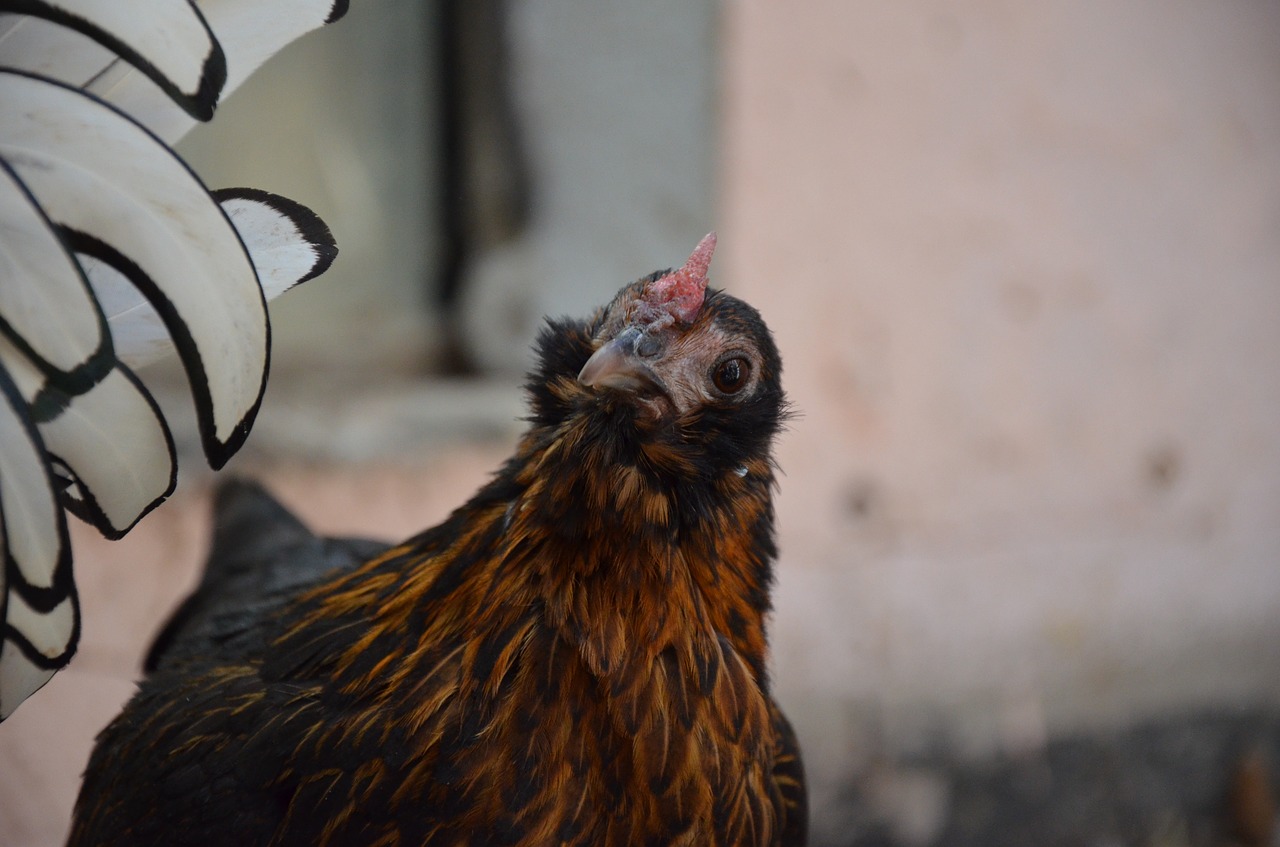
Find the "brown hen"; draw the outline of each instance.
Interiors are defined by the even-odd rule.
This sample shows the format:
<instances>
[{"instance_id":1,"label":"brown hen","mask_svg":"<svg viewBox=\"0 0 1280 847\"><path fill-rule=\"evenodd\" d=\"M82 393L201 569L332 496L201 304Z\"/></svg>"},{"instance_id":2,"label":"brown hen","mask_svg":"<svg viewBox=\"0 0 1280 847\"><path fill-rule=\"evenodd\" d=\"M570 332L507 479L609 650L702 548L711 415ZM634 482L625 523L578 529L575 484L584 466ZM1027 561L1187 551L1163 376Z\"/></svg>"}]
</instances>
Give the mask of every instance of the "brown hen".
<instances>
[{"instance_id":1,"label":"brown hen","mask_svg":"<svg viewBox=\"0 0 1280 847\"><path fill-rule=\"evenodd\" d=\"M771 446L786 414L779 355L765 325L751 306L705 285L715 237L707 236L682 268L637 280L586 321L550 321L537 343L538 363L530 378L531 426L497 476L442 524L367 560L325 575L334 551L297 526L293 542L275 545L258 569L302 579L246 579L243 553L218 554L218 546L264 547L253 529L221 534L205 585L167 633L154 669L128 707L99 737L77 806L71 844L380 845L803 845L807 812L799 750L786 719L769 693L766 629L774 554ZM215 578L227 556L240 562L236 578Z\"/></svg>"}]
</instances>

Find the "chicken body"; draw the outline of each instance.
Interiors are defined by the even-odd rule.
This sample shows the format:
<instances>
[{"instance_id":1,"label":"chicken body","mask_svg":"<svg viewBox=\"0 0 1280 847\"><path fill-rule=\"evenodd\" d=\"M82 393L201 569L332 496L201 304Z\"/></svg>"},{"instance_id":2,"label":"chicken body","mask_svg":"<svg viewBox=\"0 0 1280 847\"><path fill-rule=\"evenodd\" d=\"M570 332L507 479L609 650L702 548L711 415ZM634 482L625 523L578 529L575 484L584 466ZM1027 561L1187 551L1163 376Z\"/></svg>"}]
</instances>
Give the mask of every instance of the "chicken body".
<instances>
[{"instance_id":1,"label":"chicken body","mask_svg":"<svg viewBox=\"0 0 1280 847\"><path fill-rule=\"evenodd\" d=\"M77 807L71 844L550 845L767 845L804 843L807 811L798 747L767 686L765 624L774 559L771 444L784 416L779 355L754 309L705 286L705 260L635 282L587 321L551 322L539 338L539 365L530 377L531 427L495 478L441 525L282 601L230 639L159 668L98 740ZM688 280L702 274L694 304Z\"/></svg>"}]
</instances>

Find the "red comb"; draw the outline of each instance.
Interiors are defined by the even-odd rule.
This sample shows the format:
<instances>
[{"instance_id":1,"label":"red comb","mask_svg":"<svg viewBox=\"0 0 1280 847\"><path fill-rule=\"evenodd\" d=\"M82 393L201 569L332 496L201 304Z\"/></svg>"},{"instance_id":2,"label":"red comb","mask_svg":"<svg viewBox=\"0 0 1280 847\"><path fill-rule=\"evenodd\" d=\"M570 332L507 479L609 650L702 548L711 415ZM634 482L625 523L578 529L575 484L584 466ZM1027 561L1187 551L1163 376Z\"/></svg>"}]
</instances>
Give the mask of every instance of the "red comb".
<instances>
[{"instance_id":1,"label":"red comb","mask_svg":"<svg viewBox=\"0 0 1280 847\"><path fill-rule=\"evenodd\" d=\"M683 266L647 285L642 296L643 302L681 322L692 322L701 308L707 283L707 274L716 244L716 233L710 232L701 240Z\"/></svg>"}]
</instances>

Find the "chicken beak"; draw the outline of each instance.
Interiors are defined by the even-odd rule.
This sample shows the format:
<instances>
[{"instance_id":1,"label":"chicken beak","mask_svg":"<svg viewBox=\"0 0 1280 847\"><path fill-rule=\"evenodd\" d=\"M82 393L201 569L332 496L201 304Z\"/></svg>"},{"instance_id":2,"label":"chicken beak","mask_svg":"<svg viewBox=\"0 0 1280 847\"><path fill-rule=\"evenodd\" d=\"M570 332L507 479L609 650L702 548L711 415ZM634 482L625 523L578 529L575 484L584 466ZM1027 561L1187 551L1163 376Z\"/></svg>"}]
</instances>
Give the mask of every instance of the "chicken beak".
<instances>
[{"instance_id":1,"label":"chicken beak","mask_svg":"<svg viewBox=\"0 0 1280 847\"><path fill-rule=\"evenodd\" d=\"M579 372L578 381L590 387L608 387L633 392L646 388L660 387L659 381L644 359L650 351L645 348L650 346L644 332L636 327L630 327L595 351Z\"/></svg>"}]
</instances>

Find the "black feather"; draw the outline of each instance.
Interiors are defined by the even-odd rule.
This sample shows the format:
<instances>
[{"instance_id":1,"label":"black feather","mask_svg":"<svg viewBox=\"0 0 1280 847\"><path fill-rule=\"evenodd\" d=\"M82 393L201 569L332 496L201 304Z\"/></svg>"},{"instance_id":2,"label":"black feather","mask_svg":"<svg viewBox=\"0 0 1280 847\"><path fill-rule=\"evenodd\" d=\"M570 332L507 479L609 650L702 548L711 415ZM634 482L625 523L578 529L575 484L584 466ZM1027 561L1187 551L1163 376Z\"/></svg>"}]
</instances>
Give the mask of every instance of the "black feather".
<instances>
[{"instance_id":1,"label":"black feather","mask_svg":"<svg viewBox=\"0 0 1280 847\"><path fill-rule=\"evenodd\" d=\"M214 533L212 547L200 585L171 616L152 643L143 666L147 673L194 658L206 661L218 655L241 659L261 652L264 647L261 622L313 584L357 565L389 548L385 542L354 538L322 538L313 533L256 482L233 479L220 487L215 497Z\"/></svg>"}]
</instances>

